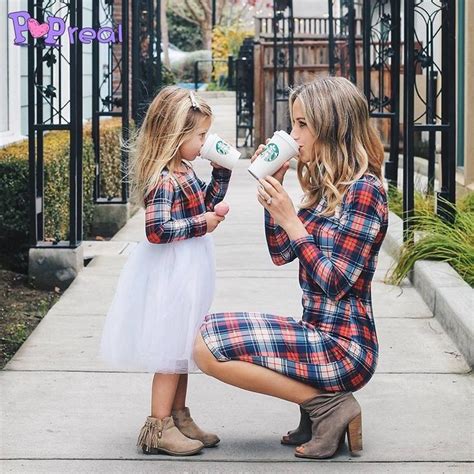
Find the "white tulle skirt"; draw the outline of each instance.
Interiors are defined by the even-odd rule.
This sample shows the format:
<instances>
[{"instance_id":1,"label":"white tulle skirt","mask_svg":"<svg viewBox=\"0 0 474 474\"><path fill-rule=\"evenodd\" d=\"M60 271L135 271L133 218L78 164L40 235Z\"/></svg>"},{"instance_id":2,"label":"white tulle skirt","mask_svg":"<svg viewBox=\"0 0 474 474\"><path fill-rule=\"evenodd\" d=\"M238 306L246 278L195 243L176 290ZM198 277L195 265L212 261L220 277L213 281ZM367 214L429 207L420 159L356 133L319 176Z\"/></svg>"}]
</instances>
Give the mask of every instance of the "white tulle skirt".
<instances>
[{"instance_id":1,"label":"white tulle skirt","mask_svg":"<svg viewBox=\"0 0 474 474\"><path fill-rule=\"evenodd\" d=\"M210 308L214 294L215 282L215 267L214 246L212 236L208 234L204 236L166 244L152 244L147 241L141 242L134 250L127 261L120 276L115 296L106 318L102 336L100 352L101 357L112 366L122 369L164 373L187 373L197 369L192 357L194 340L199 327Z\"/></svg>"}]
</instances>

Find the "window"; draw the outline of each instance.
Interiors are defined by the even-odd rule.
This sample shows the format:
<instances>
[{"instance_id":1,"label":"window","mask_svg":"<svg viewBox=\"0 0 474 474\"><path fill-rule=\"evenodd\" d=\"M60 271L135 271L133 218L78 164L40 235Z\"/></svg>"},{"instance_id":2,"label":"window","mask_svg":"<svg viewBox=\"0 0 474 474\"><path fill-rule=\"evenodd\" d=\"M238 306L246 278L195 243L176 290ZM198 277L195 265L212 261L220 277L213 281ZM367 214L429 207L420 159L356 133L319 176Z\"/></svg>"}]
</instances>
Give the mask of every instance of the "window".
<instances>
[{"instance_id":1,"label":"window","mask_svg":"<svg viewBox=\"0 0 474 474\"><path fill-rule=\"evenodd\" d=\"M4 146L8 144L24 138L21 133L21 69L20 62L21 54L27 54L26 49L13 44L14 33L11 21L8 17L9 12L22 10L24 6L22 0L0 0L0 146Z\"/></svg>"},{"instance_id":2,"label":"window","mask_svg":"<svg viewBox=\"0 0 474 474\"><path fill-rule=\"evenodd\" d=\"M8 1L0 2L0 58L4 58L2 62L6 61L6 68L3 63L0 69L0 133L9 131L9 108L8 91L9 87L8 72L8 46L9 42L8 33Z\"/></svg>"}]
</instances>

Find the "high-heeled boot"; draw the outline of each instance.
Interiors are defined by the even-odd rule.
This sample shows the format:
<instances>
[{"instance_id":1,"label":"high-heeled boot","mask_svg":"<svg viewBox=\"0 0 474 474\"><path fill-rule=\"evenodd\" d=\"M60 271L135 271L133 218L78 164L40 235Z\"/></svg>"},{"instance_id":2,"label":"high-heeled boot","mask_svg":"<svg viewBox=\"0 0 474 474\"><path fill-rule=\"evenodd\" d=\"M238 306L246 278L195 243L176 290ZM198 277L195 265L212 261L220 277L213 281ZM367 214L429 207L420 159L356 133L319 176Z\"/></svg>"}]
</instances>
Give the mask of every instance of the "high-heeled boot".
<instances>
[{"instance_id":1,"label":"high-heeled boot","mask_svg":"<svg viewBox=\"0 0 474 474\"><path fill-rule=\"evenodd\" d=\"M319 459L332 457L336 451L346 432L348 437L349 450L353 452L362 451L362 433L361 410L360 405L351 393L347 392L321 394L301 404L301 406L309 415L312 422L312 437L310 441L297 448L295 454L298 457Z\"/></svg>"},{"instance_id":2,"label":"high-heeled boot","mask_svg":"<svg viewBox=\"0 0 474 474\"><path fill-rule=\"evenodd\" d=\"M312 435L312 425L311 420L308 413L304 409L300 407L300 421L298 427L295 429L290 431L285 435L281 438L281 444L288 445L300 445L307 442L311 439Z\"/></svg>"},{"instance_id":3,"label":"high-heeled boot","mask_svg":"<svg viewBox=\"0 0 474 474\"><path fill-rule=\"evenodd\" d=\"M155 418L150 416L147 419L139 434L137 445L142 448L144 454L159 454L163 453L171 455L182 456L186 456L196 454L202 450L204 446L202 442L188 438L178 430L173 421L173 417L166 417L162 419Z\"/></svg>"},{"instance_id":4,"label":"high-heeled boot","mask_svg":"<svg viewBox=\"0 0 474 474\"><path fill-rule=\"evenodd\" d=\"M188 438L201 441L204 445L204 447L215 447L220 441L219 437L214 434L205 432L195 423L190 414L189 408L185 407L184 409L172 411L172 416L175 424L180 431Z\"/></svg>"}]
</instances>

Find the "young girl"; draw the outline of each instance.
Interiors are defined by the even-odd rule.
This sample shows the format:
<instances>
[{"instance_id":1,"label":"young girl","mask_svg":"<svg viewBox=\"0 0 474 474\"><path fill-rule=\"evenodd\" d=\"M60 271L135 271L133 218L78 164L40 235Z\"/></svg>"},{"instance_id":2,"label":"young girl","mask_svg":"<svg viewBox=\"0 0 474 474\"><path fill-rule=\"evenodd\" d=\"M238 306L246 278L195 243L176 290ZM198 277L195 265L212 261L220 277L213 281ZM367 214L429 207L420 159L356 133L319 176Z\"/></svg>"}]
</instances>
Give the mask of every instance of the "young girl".
<instances>
[{"instance_id":1,"label":"young girl","mask_svg":"<svg viewBox=\"0 0 474 474\"><path fill-rule=\"evenodd\" d=\"M215 277L213 243L210 235L224 218L213 212L214 206L224 198L231 174L229 170L213 165L212 179L208 185L199 180L187 161L193 161L199 153L211 124L212 113L208 105L189 91L175 87L166 87L158 94L150 105L137 139L131 162L132 195L145 207L147 240L140 243L130 257L121 274L115 297L106 319L101 346L102 356L117 367L154 372L151 401L151 413L139 435L138 444L145 454L193 455L205 447L215 446L220 440L216 435L203 432L193 421L185 404L187 387L187 374L196 368L192 356L192 347L197 330L209 308L213 297Z\"/></svg>"}]
</instances>

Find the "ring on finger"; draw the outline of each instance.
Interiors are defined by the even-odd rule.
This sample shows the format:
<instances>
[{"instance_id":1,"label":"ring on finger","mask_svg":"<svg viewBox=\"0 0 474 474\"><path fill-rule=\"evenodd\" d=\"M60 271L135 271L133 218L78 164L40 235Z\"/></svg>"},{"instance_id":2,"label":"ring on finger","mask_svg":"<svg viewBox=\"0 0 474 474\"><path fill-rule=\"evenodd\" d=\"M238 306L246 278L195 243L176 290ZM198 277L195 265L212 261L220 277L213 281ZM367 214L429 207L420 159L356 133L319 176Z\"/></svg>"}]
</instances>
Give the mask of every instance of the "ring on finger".
<instances>
[{"instance_id":1,"label":"ring on finger","mask_svg":"<svg viewBox=\"0 0 474 474\"><path fill-rule=\"evenodd\" d=\"M272 197L269 197L266 201L268 205L271 205L272 203Z\"/></svg>"}]
</instances>

